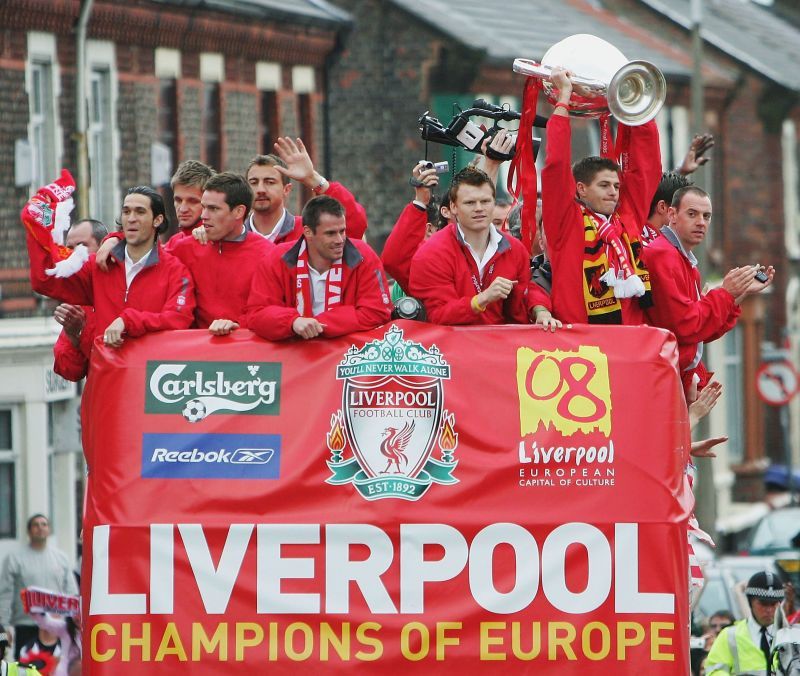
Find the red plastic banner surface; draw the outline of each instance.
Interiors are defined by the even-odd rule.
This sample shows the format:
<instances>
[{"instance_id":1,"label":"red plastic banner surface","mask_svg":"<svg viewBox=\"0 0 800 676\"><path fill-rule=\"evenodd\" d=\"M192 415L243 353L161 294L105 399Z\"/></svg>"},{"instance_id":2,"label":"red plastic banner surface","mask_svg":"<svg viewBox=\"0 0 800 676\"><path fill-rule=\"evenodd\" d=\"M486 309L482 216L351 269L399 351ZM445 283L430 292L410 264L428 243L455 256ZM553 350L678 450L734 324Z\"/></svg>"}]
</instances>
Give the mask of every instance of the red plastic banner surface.
<instances>
[{"instance_id":1,"label":"red plastic banner surface","mask_svg":"<svg viewBox=\"0 0 800 676\"><path fill-rule=\"evenodd\" d=\"M548 334L532 327L455 328L400 322L340 339L267 343L242 330L222 339L200 331L168 332L128 341L119 351L97 345L83 406L85 447L90 468L84 536L84 667L94 674L152 674L219 674L241 665L250 673L342 672L356 667L364 673L468 674L496 664L508 673L687 673L688 639L686 524L693 500L684 479L689 437L672 336L655 328L581 327Z\"/></svg>"}]
</instances>

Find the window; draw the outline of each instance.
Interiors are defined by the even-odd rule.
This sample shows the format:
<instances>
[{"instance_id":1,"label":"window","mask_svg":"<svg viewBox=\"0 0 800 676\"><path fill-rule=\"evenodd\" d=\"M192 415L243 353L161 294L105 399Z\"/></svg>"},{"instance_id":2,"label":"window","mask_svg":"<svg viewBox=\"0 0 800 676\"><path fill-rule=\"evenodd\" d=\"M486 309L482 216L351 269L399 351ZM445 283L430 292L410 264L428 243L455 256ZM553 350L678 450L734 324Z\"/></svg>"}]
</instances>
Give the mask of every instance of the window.
<instances>
[{"instance_id":1,"label":"window","mask_svg":"<svg viewBox=\"0 0 800 676\"><path fill-rule=\"evenodd\" d=\"M51 182L57 175L61 166L61 158L63 143L59 124L58 97L60 93L59 71L56 59L56 44L54 35L44 33L30 32L28 36L28 60L26 70L26 86L29 102L29 117L28 136L31 154L31 172L32 188Z\"/></svg>"},{"instance_id":2,"label":"window","mask_svg":"<svg viewBox=\"0 0 800 676\"><path fill-rule=\"evenodd\" d=\"M220 97L219 84L206 82L203 86L203 100L202 127L204 162L216 170L221 171L220 121Z\"/></svg>"},{"instance_id":3,"label":"window","mask_svg":"<svg viewBox=\"0 0 800 676\"><path fill-rule=\"evenodd\" d=\"M116 118L117 86L116 57L114 44L108 41L88 40L86 47L87 66L86 97L87 123L86 134L90 175L89 209L91 217L102 221L108 225L114 222L119 201L118 174L119 142Z\"/></svg>"},{"instance_id":4,"label":"window","mask_svg":"<svg viewBox=\"0 0 800 676\"><path fill-rule=\"evenodd\" d=\"M261 105L261 112L259 128L259 136L261 140L261 147L264 154L274 153L274 144L279 136L277 93L274 91L262 91L260 99Z\"/></svg>"},{"instance_id":5,"label":"window","mask_svg":"<svg viewBox=\"0 0 800 676\"><path fill-rule=\"evenodd\" d=\"M161 78L159 82L158 131L158 141L169 149L171 165L167 173L171 175L177 167L178 118L177 109L177 80L169 78Z\"/></svg>"},{"instance_id":6,"label":"window","mask_svg":"<svg viewBox=\"0 0 800 676\"><path fill-rule=\"evenodd\" d=\"M792 120L784 120L782 128L783 182L785 234L785 244L788 255L793 258L800 258L800 143L798 143L798 131L797 124Z\"/></svg>"},{"instance_id":7,"label":"window","mask_svg":"<svg viewBox=\"0 0 800 676\"><path fill-rule=\"evenodd\" d=\"M220 85L225 76L225 67L223 55L214 53L202 53L200 57L200 78L203 84L202 91L202 134L201 145L203 156L203 161L218 171L222 171L222 154L221 143L222 139L221 122L222 124Z\"/></svg>"},{"instance_id":8,"label":"window","mask_svg":"<svg viewBox=\"0 0 800 676\"><path fill-rule=\"evenodd\" d=\"M725 394L723 398L726 408L727 433L729 437L728 446L728 454L731 464L738 464L744 461L744 434L743 423L744 417L742 395L743 391L742 360L743 349L741 327L737 326L723 336L724 354L722 360Z\"/></svg>"},{"instance_id":9,"label":"window","mask_svg":"<svg viewBox=\"0 0 800 676\"><path fill-rule=\"evenodd\" d=\"M299 123L300 135L309 154L313 161L318 162L319 160L315 152L316 140L314 130L313 121L312 102L311 95L307 93L297 94L299 118ZM312 192L307 186L302 185L302 198L304 203L314 196Z\"/></svg>"},{"instance_id":10,"label":"window","mask_svg":"<svg viewBox=\"0 0 800 676\"><path fill-rule=\"evenodd\" d=\"M157 140L151 147L151 182L158 189L164 200L169 223L177 224L177 218L174 210L172 189L169 184L172 176L179 163L178 144L179 138L178 93L178 81L181 76L182 60L179 50L164 48L155 48L155 75L159 78L157 124Z\"/></svg>"},{"instance_id":11,"label":"window","mask_svg":"<svg viewBox=\"0 0 800 676\"><path fill-rule=\"evenodd\" d=\"M0 538L16 538L16 481L14 443L14 410L10 408L0 408Z\"/></svg>"},{"instance_id":12,"label":"window","mask_svg":"<svg viewBox=\"0 0 800 676\"><path fill-rule=\"evenodd\" d=\"M280 135L278 100L278 92L282 87L282 72L280 64L272 62L256 62L256 85L260 91L260 103L259 136L261 151L265 154L274 153L274 143Z\"/></svg>"},{"instance_id":13,"label":"window","mask_svg":"<svg viewBox=\"0 0 800 676\"><path fill-rule=\"evenodd\" d=\"M665 107L661 109L656 119L659 130L661 142L662 164L664 170L671 170L680 165L689 147L690 139L689 113L686 107L682 106Z\"/></svg>"},{"instance_id":14,"label":"window","mask_svg":"<svg viewBox=\"0 0 800 676\"><path fill-rule=\"evenodd\" d=\"M54 141L52 91L52 69L49 63L39 61L32 64L31 117L32 136L31 141L34 183L38 185L46 184L50 178L56 174L50 150Z\"/></svg>"},{"instance_id":15,"label":"window","mask_svg":"<svg viewBox=\"0 0 800 676\"><path fill-rule=\"evenodd\" d=\"M114 151L113 153L111 94L110 73L108 69L92 69L90 76L89 111L87 137L89 152L91 180L90 207L92 216L106 223L113 223L116 202L114 194Z\"/></svg>"}]
</instances>

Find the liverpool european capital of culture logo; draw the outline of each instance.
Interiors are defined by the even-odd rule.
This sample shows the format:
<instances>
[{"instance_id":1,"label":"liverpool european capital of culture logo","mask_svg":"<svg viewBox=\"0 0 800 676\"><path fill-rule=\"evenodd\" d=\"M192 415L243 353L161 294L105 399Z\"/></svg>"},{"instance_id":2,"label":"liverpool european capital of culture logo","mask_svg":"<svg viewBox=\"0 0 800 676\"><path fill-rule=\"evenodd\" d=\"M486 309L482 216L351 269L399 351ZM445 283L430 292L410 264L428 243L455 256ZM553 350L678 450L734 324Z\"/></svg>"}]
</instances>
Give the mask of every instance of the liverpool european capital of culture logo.
<instances>
[{"instance_id":1,"label":"liverpool european capital of culture logo","mask_svg":"<svg viewBox=\"0 0 800 676\"><path fill-rule=\"evenodd\" d=\"M332 457L326 462L332 474L326 481L331 484L352 484L365 499L399 498L414 501L419 499L432 484L454 484L459 481L452 474L457 464L454 455L458 442L454 415L444 408L444 382L450 378L450 367L434 345L427 349L419 343L404 339L402 329L392 325L381 340L374 340L359 348L351 346L338 366L336 378L343 381L342 407L332 415L327 442ZM439 458L433 457L434 448L438 446Z\"/></svg>"}]
</instances>

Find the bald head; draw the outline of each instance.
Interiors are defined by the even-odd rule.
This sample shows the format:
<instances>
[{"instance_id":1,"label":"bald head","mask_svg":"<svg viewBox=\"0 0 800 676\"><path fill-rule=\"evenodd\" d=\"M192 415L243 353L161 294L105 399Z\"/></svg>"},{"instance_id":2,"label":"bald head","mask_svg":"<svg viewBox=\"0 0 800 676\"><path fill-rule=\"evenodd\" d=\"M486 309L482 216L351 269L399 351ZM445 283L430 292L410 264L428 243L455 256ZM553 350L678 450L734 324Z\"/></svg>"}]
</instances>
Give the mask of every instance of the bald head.
<instances>
[{"instance_id":1,"label":"bald head","mask_svg":"<svg viewBox=\"0 0 800 676\"><path fill-rule=\"evenodd\" d=\"M93 219L86 219L76 223L68 230L65 240L65 247L73 249L80 244L84 244L90 253L95 253L98 249L103 239L108 233L106 226L100 222Z\"/></svg>"}]
</instances>

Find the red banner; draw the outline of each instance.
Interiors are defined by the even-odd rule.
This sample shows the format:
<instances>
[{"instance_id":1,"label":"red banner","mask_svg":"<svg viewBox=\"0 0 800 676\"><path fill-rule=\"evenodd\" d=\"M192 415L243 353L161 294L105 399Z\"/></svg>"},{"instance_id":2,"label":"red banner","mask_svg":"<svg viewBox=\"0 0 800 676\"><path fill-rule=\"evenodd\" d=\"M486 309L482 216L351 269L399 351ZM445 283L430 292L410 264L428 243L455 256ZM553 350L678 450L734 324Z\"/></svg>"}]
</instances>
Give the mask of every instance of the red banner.
<instances>
[{"instance_id":1,"label":"red banner","mask_svg":"<svg viewBox=\"0 0 800 676\"><path fill-rule=\"evenodd\" d=\"M84 540L84 664L95 674L138 674L146 661L148 673L218 674L242 664L253 673L342 672L356 666L365 673L471 673L497 662L509 673L607 674L620 673L677 674L687 671L688 637L686 524L693 500L684 480L689 438L673 338L662 330L629 327L577 328L550 334L531 327L455 328L402 322L340 339L267 343L242 330L222 339L200 331L168 332L128 341L120 351L97 346L83 408L86 451L90 469Z\"/></svg>"}]
</instances>

